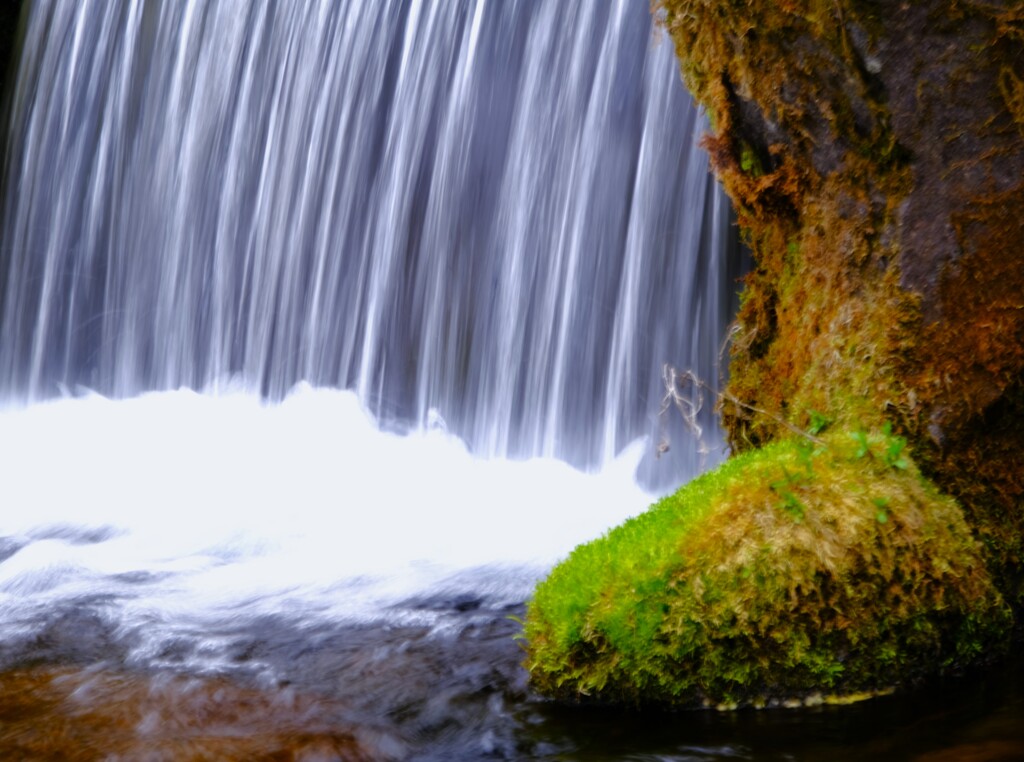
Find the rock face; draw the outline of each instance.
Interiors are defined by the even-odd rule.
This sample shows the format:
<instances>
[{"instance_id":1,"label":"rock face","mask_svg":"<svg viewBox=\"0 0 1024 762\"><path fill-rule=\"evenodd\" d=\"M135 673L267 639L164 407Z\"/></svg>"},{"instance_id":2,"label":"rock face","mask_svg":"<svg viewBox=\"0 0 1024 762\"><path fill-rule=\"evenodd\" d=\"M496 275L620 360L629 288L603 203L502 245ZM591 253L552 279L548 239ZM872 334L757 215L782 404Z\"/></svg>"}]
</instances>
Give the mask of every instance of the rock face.
<instances>
[{"instance_id":1,"label":"rock face","mask_svg":"<svg viewBox=\"0 0 1024 762\"><path fill-rule=\"evenodd\" d=\"M551 696L692 705L822 701L828 696L858 697L991 659L1006 647L1024 608L1024 541L1024 8L1018 0L886 2L837 0L658 0L663 23L675 42L687 84L711 116L712 134L705 139L718 175L733 199L756 265L747 277L731 351L730 382L720 405L735 457L635 519L577 550L538 586L524 623L532 683Z\"/></svg>"},{"instance_id":2,"label":"rock face","mask_svg":"<svg viewBox=\"0 0 1024 762\"><path fill-rule=\"evenodd\" d=\"M909 438L923 471L960 502L1002 591L1019 611L1024 601L1021 566L1024 501L1024 119L1024 9L1017 0L922 0L918 2L660 0L663 23L675 42L687 85L710 112L713 128L706 141L719 176L735 202L757 264L747 281L732 351L730 395L722 410L734 451L764 444L783 434L781 420L804 428L814 412L852 427L877 425L883 417Z\"/></svg>"}]
</instances>

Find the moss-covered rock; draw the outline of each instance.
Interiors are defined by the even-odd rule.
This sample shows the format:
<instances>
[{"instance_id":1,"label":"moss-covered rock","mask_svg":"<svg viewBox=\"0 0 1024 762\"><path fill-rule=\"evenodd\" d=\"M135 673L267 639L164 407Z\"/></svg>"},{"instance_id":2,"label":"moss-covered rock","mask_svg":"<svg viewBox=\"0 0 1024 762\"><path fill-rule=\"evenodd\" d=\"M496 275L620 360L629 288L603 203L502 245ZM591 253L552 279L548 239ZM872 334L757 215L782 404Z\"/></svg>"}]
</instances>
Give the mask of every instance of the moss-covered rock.
<instances>
[{"instance_id":1,"label":"moss-covered rock","mask_svg":"<svg viewBox=\"0 0 1024 762\"><path fill-rule=\"evenodd\" d=\"M877 691L994 656L1007 642L1013 612L1024 614L1024 123L1024 10L1018 0L927 0L899 3L848 0L657 0L656 6L679 54L684 81L709 114L713 132L706 139L716 173L733 200L756 266L745 281L721 411L733 452L741 454L602 539L578 549L539 586L527 613L528 667L536 687L552 695L686 704L752 702ZM810 447L792 433L827 420L846 432ZM903 435L911 442L916 464L903 453Z\"/></svg>"},{"instance_id":2,"label":"moss-covered rock","mask_svg":"<svg viewBox=\"0 0 1024 762\"><path fill-rule=\"evenodd\" d=\"M1011 623L1010 611L993 585L959 507L927 481L904 452L904 440L889 433L846 432L818 441L789 439L737 456L602 538L576 549L537 589L528 609L525 629L532 682L541 692L560 697L694 705L836 700L883 691L923 676L972 664L999 652Z\"/></svg>"},{"instance_id":3,"label":"moss-covered rock","mask_svg":"<svg viewBox=\"0 0 1024 762\"><path fill-rule=\"evenodd\" d=\"M658 0L664 25L675 42L687 85L710 114L713 128L707 142L718 175L734 201L757 264L746 282L731 359L729 397L722 413L734 451L762 445L789 431L784 424L806 425L810 409L847 423L889 421L915 445L921 467L940 488L958 498L1001 589L1020 611L1024 603L1024 265L1024 9L1018 0L922 0L897 4L857 0Z\"/></svg>"}]
</instances>

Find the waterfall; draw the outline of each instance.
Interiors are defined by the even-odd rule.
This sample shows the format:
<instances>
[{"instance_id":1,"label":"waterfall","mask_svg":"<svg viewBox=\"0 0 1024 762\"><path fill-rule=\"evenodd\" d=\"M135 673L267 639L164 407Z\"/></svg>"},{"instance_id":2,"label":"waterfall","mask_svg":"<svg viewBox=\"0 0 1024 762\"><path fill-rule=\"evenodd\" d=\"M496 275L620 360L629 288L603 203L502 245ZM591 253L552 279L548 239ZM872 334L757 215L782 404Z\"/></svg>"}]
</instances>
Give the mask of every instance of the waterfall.
<instances>
[{"instance_id":1,"label":"waterfall","mask_svg":"<svg viewBox=\"0 0 1024 762\"><path fill-rule=\"evenodd\" d=\"M961 681L853 707L672 716L559 704L531 694L516 637L534 582L576 546L643 511L651 499L714 461L723 439L707 406L701 415L708 463L674 411L661 415L665 363L713 381L742 266L727 207L697 143L706 125L681 86L671 43L652 30L648 0L24 0L24 38L10 102L3 180L0 261L0 759L425 760L955 758L1022 754L1024 672L1019 657L993 681Z\"/></svg>"},{"instance_id":2,"label":"waterfall","mask_svg":"<svg viewBox=\"0 0 1024 762\"><path fill-rule=\"evenodd\" d=\"M661 415L664 364L716 379L719 344L733 310L737 261L729 211L698 145L705 123L681 86L671 45L653 33L647 0L26 0L22 54L10 102L0 252L0 701L12 709L0 738L0 758L546 759L566 749L556 715L528 694L515 623L537 579L576 546L621 523L700 468L704 457L675 410ZM722 440L707 407L701 418L710 466Z\"/></svg>"},{"instance_id":3,"label":"waterfall","mask_svg":"<svg viewBox=\"0 0 1024 762\"><path fill-rule=\"evenodd\" d=\"M278 3L249 0L32 0L12 105L0 267L0 397L18 404L90 390L115 398L186 387L213 394L237 387L282 400L297 383L354 390L384 428L403 430L443 425L480 455L509 457L554 456L584 468L600 466L638 437L673 438L668 454L644 457L639 476L647 485L675 485L700 468L702 457L673 414L661 415L664 363L716 380L719 348L737 290L730 212L697 143L705 125L680 83L671 44L653 34L647 0L294 0ZM717 454L722 438L705 410L705 445Z\"/></svg>"}]
</instances>

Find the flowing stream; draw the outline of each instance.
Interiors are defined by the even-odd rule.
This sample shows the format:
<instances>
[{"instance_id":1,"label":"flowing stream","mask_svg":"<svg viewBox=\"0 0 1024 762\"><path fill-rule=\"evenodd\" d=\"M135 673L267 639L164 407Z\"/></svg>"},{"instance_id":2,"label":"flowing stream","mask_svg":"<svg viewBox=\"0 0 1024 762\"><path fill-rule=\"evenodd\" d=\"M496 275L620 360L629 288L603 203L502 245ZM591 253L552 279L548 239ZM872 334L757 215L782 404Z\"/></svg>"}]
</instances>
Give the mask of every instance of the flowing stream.
<instances>
[{"instance_id":1,"label":"flowing stream","mask_svg":"<svg viewBox=\"0 0 1024 762\"><path fill-rule=\"evenodd\" d=\"M22 54L10 98L0 277L0 758L45 760L740 759L861 759L839 751L867 728L915 721L909 744L924 750L931 714L880 701L868 709L802 715L803 739L779 715L666 717L553 705L530 693L515 636L532 584L557 561L723 456L722 438L707 403L697 416L699 438L664 404L666 364L714 382L743 266L728 207L697 144L705 124L679 82L674 52L653 29L645 0L26 0ZM978 723L1019 751L1020 694L988 684L962 692L968 718L945 729L945 746L969 744ZM867 734L876 758L906 759L907 745ZM1004 723L989 710L994 703L1011 711Z\"/></svg>"}]
</instances>

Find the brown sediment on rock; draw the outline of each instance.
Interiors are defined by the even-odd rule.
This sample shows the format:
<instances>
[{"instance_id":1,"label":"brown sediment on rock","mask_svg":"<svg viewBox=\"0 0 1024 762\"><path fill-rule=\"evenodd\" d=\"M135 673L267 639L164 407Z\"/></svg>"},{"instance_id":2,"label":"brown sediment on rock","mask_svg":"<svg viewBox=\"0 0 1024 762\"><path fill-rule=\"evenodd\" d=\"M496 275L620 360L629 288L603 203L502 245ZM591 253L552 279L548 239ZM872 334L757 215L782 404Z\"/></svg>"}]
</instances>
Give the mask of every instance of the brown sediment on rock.
<instances>
[{"instance_id":1,"label":"brown sediment on rock","mask_svg":"<svg viewBox=\"0 0 1024 762\"><path fill-rule=\"evenodd\" d=\"M853 428L877 426L885 418L906 435L926 473L961 503L1005 595L1020 609L1024 602L1021 565L1024 506L1024 257L1024 11L1017 2L956 0L892 3L840 0L729 2L658 0L663 22L675 41L686 83L710 114L713 132L706 140L717 173L734 202L756 265L746 282L731 359L729 394L744 405L724 403L723 417L734 451L762 445L785 433L779 419L805 427L813 411Z\"/></svg>"},{"instance_id":2,"label":"brown sediment on rock","mask_svg":"<svg viewBox=\"0 0 1024 762\"><path fill-rule=\"evenodd\" d=\"M0 759L89 761L96 760L271 760L278 761L326 759L356 762L396 758L394 745L377 745L346 722L343 707L325 699L285 688L263 689L239 684L226 677L187 677L170 674L145 675L99 668L77 669L40 667L15 670L0 674Z\"/></svg>"}]
</instances>

